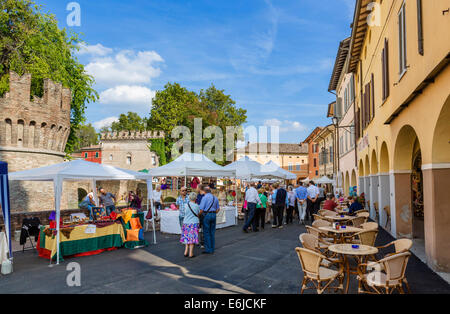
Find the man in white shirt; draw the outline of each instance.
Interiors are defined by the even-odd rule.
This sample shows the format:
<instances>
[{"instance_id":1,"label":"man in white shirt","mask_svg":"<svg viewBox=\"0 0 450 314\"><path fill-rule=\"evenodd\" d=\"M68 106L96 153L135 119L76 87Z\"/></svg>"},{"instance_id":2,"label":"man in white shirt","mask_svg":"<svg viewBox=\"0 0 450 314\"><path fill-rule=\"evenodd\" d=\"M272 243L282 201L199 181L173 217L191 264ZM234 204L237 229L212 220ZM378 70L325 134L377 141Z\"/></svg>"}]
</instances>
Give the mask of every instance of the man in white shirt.
<instances>
[{"instance_id":1,"label":"man in white shirt","mask_svg":"<svg viewBox=\"0 0 450 314\"><path fill-rule=\"evenodd\" d=\"M315 186L313 181L310 181L307 190L307 215L312 223L313 219L313 214L316 214L316 202L318 202L319 193L320 193L319 189Z\"/></svg>"},{"instance_id":2,"label":"man in white shirt","mask_svg":"<svg viewBox=\"0 0 450 314\"><path fill-rule=\"evenodd\" d=\"M258 192L255 187L255 183L251 183L250 188L246 191L245 196L245 201L247 201L247 205L248 217L243 227L243 231L247 233L248 232L247 230L251 223L252 224L252 228L254 232L258 231L256 225L256 220L254 219L255 215L256 209L257 204L261 204L261 200L260 200Z\"/></svg>"},{"instance_id":3,"label":"man in white shirt","mask_svg":"<svg viewBox=\"0 0 450 314\"><path fill-rule=\"evenodd\" d=\"M161 210L161 198L162 194L161 187L159 184L156 188L156 189L157 190L152 192L153 200L155 204L155 208Z\"/></svg>"}]
</instances>

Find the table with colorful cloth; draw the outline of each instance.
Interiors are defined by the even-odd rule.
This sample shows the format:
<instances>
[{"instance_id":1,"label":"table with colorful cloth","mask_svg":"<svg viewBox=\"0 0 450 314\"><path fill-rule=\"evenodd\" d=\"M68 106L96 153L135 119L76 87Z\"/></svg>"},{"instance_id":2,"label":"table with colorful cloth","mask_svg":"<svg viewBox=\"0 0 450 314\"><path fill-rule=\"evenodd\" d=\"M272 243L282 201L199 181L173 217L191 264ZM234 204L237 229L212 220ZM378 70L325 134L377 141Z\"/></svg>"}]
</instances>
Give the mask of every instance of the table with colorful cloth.
<instances>
[{"instance_id":1,"label":"table with colorful cloth","mask_svg":"<svg viewBox=\"0 0 450 314\"><path fill-rule=\"evenodd\" d=\"M123 211L119 216L125 233L125 240L124 247L130 249L145 247L150 244L145 240L144 235L144 212L140 212L133 209Z\"/></svg>"},{"instance_id":2,"label":"table with colorful cloth","mask_svg":"<svg viewBox=\"0 0 450 314\"><path fill-rule=\"evenodd\" d=\"M67 227L62 227L60 234L60 261L63 261L63 257L71 257L92 255L107 251L114 250L124 245L126 239L123 224L119 221L113 222L100 222L96 224L86 224ZM41 226L37 247L38 252L40 257L56 260L57 248L56 230L47 228L49 226Z\"/></svg>"},{"instance_id":3,"label":"table with colorful cloth","mask_svg":"<svg viewBox=\"0 0 450 314\"><path fill-rule=\"evenodd\" d=\"M70 225L62 226L60 232L60 261L63 261L63 257L73 257L93 255L106 251L110 251L122 247L133 249L148 246L148 242L144 238L144 231L142 226L144 225L144 213L133 209L126 209L120 214L114 216L115 220L98 220L94 222L68 226ZM57 247L56 240L56 229L41 225L37 248L40 257L56 260Z\"/></svg>"}]
</instances>

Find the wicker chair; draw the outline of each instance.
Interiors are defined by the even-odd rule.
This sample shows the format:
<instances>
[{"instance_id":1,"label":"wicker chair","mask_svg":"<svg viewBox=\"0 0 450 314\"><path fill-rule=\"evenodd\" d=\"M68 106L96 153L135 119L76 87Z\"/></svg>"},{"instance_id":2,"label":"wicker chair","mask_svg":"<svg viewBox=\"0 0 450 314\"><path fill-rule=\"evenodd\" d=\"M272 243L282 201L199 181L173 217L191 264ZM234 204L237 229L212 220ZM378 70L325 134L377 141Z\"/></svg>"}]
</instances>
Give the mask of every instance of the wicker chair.
<instances>
[{"instance_id":1,"label":"wicker chair","mask_svg":"<svg viewBox=\"0 0 450 314\"><path fill-rule=\"evenodd\" d=\"M369 213L369 211L365 209L360 209L362 210L355 211L355 214L364 213Z\"/></svg>"},{"instance_id":2,"label":"wicker chair","mask_svg":"<svg viewBox=\"0 0 450 314\"><path fill-rule=\"evenodd\" d=\"M364 211L365 212L362 212L356 213L357 218L358 217L362 217L369 218L370 216L370 214L369 213Z\"/></svg>"},{"instance_id":3,"label":"wicker chair","mask_svg":"<svg viewBox=\"0 0 450 314\"><path fill-rule=\"evenodd\" d=\"M410 252L402 252L404 253L395 254L376 262L359 264L357 269L358 273L357 280L358 278L358 293L384 294L383 293L389 294L393 292L397 289L401 294L405 294L402 285L405 283L409 294L410 290L405 275L405 273L408 261L411 254ZM365 273L368 268L382 269L385 271L376 270L369 273Z\"/></svg>"},{"instance_id":4,"label":"wicker chair","mask_svg":"<svg viewBox=\"0 0 450 314\"><path fill-rule=\"evenodd\" d=\"M361 223L360 227L365 230L378 230L379 225L375 222L367 222L362 224Z\"/></svg>"},{"instance_id":5,"label":"wicker chair","mask_svg":"<svg viewBox=\"0 0 450 314\"><path fill-rule=\"evenodd\" d=\"M323 255L312 250L297 247L295 248L304 274L300 293L303 294L304 290L309 289L316 289L318 294L322 294L325 290L334 289L335 291L339 290L344 291L343 281L344 279L343 264L331 261ZM331 269L322 265L324 261L328 261L330 264L337 264L338 270ZM338 279L340 285L332 287L331 284ZM312 282L314 286L313 288L307 288L307 283Z\"/></svg>"},{"instance_id":6,"label":"wicker chair","mask_svg":"<svg viewBox=\"0 0 450 314\"><path fill-rule=\"evenodd\" d=\"M314 220L313 218L314 221L318 220L322 220L324 218L322 216L315 214L313 214L313 216Z\"/></svg>"},{"instance_id":7,"label":"wicker chair","mask_svg":"<svg viewBox=\"0 0 450 314\"><path fill-rule=\"evenodd\" d=\"M391 256L392 255L401 253L406 252L410 250L413 244L412 240L408 239L399 239L386 244L387 245L377 247L378 249L382 249L387 248L393 246L395 251L394 253L389 253L384 256L385 257Z\"/></svg>"},{"instance_id":8,"label":"wicker chair","mask_svg":"<svg viewBox=\"0 0 450 314\"><path fill-rule=\"evenodd\" d=\"M328 249L328 246L333 244L331 243L326 241L312 234L308 233L304 233L299 235L299 239L303 247L317 252L321 254L325 254Z\"/></svg>"},{"instance_id":9,"label":"wicker chair","mask_svg":"<svg viewBox=\"0 0 450 314\"><path fill-rule=\"evenodd\" d=\"M320 209L318 212L319 215L324 216L329 212L331 211L324 209Z\"/></svg>"},{"instance_id":10,"label":"wicker chair","mask_svg":"<svg viewBox=\"0 0 450 314\"><path fill-rule=\"evenodd\" d=\"M321 219L317 220L315 220L312 224L313 227L317 228L322 227L326 227L331 226L331 222Z\"/></svg>"},{"instance_id":11,"label":"wicker chair","mask_svg":"<svg viewBox=\"0 0 450 314\"><path fill-rule=\"evenodd\" d=\"M374 230L373 229L369 230L364 230L354 234L352 242L358 244L364 245L373 246L375 245L375 241L378 234L378 230Z\"/></svg>"},{"instance_id":12,"label":"wicker chair","mask_svg":"<svg viewBox=\"0 0 450 314\"><path fill-rule=\"evenodd\" d=\"M376 202L374 202L373 207L374 205L375 213L375 221L378 222L379 222L379 214L378 203Z\"/></svg>"},{"instance_id":13,"label":"wicker chair","mask_svg":"<svg viewBox=\"0 0 450 314\"><path fill-rule=\"evenodd\" d=\"M348 221L353 225L353 226L359 228L363 223L367 222L367 217L358 216L356 217L355 217Z\"/></svg>"},{"instance_id":14,"label":"wicker chair","mask_svg":"<svg viewBox=\"0 0 450 314\"><path fill-rule=\"evenodd\" d=\"M328 242L334 242L334 239L328 237L328 234L323 232L317 228L313 226L306 226L306 229L308 233L313 235L322 240Z\"/></svg>"},{"instance_id":15,"label":"wicker chair","mask_svg":"<svg viewBox=\"0 0 450 314\"><path fill-rule=\"evenodd\" d=\"M385 212L387 217L386 219L386 223L385 228L386 229L389 224L390 227L391 217L390 206L388 205L389 206L385 206L384 209ZM389 229L390 231L390 228Z\"/></svg>"}]
</instances>

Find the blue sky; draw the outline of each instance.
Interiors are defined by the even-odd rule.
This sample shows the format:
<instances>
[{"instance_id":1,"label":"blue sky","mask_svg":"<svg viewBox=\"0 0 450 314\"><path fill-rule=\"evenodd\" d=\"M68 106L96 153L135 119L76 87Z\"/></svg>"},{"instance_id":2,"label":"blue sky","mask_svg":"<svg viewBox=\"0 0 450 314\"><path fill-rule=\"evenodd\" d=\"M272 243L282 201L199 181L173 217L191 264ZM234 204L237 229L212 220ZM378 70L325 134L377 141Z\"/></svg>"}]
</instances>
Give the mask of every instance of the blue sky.
<instances>
[{"instance_id":1,"label":"blue sky","mask_svg":"<svg viewBox=\"0 0 450 314\"><path fill-rule=\"evenodd\" d=\"M280 142L300 142L317 126L330 124L326 116L327 104L335 99L327 90L339 42L350 35L350 26L355 0L125 0L78 0L81 10L81 27L67 27L66 18L70 12L65 9L70 1L54 0L36 0L47 11L55 14L61 27L66 27L80 33L87 44L78 57L97 81L95 86L101 97L97 103L89 104L86 112L87 120L98 127L111 122L122 113L134 111L144 116L149 116L152 96L168 82L177 82L191 90L197 91L208 88L212 83L232 96L237 105L248 110L247 126L280 125Z\"/></svg>"}]
</instances>

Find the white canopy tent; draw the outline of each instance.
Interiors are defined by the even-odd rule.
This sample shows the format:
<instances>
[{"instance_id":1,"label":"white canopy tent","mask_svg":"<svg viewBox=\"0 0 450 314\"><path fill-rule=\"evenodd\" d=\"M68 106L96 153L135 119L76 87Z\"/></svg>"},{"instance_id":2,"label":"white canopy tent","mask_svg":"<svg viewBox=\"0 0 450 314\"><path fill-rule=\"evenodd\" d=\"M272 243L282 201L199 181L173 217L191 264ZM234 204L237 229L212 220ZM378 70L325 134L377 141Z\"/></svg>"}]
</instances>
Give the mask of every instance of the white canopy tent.
<instances>
[{"instance_id":1,"label":"white canopy tent","mask_svg":"<svg viewBox=\"0 0 450 314\"><path fill-rule=\"evenodd\" d=\"M224 167L224 169L236 171L236 178L246 180L251 180L257 178L268 178L268 173L262 172L263 165L253 160L246 155L238 160Z\"/></svg>"},{"instance_id":2,"label":"white canopy tent","mask_svg":"<svg viewBox=\"0 0 450 314\"><path fill-rule=\"evenodd\" d=\"M303 183L307 183L311 181L311 180L308 176L307 178L300 181Z\"/></svg>"},{"instance_id":3,"label":"white canopy tent","mask_svg":"<svg viewBox=\"0 0 450 314\"><path fill-rule=\"evenodd\" d=\"M335 181L332 179L330 179L326 176L322 176L322 177L318 179L315 181L313 181L317 184L335 184Z\"/></svg>"},{"instance_id":4,"label":"white canopy tent","mask_svg":"<svg viewBox=\"0 0 450 314\"><path fill-rule=\"evenodd\" d=\"M274 162L272 161L267 162L262 168L263 172L273 175L275 178L275 176L288 180L294 180L298 177L296 175L282 168Z\"/></svg>"},{"instance_id":5,"label":"white canopy tent","mask_svg":"<svg viewBox=\"0 0 450 314\"><path fill-rule=\"evenodd\" d=\"M97 201L96 188L96 181L101 180L147 180L147 184L150 184L149 191L151 191L151 180L149 175L128 170L116 168L115 167L81 160L74 160L76 161L65 162L58 164L17 172L9 173L9 181L53 181L54 187L55 206L57 234L57 264L59 264L60 220L60 207L63 181L76 181L91 180L95 198Z\"/></svg>"},{"instance_id":6,"label":"white canopy tent","mask_svg":"<svg viewBox=\"0 0 450 314\"><path fill-rule=\"evenodd\" d=\"M237 171L227 169L215 163L202 154L189 153L185 153L170 163L160 167L149 170L148 175L155 177L192 177L196 176L211 177L235 177Z\"/></svg>"}]
</instances>

